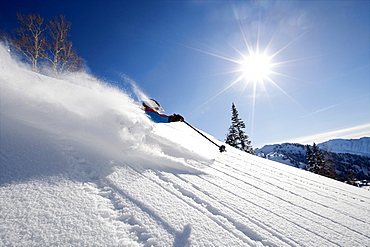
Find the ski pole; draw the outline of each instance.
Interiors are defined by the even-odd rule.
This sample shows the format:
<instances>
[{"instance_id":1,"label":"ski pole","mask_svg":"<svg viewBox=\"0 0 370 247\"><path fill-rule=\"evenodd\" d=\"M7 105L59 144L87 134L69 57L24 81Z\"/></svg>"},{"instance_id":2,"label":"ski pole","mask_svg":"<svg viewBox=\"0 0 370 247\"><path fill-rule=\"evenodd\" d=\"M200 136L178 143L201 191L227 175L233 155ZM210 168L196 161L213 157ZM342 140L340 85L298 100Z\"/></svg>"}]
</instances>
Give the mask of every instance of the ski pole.
<instances>
[{"instance_id":1,"label":"ski pole","mask_svg":"<svg viewBox=\"0 0 370 247\"><path fill-rule=\"evenodd\" d=\"M221 146L216 143L210 139L194 127L185 121L181 121L183 122L193 129L194 130L205 138L212 143L218 147L220 152L222 152L226 151L226 147L223 145L221 145Z\"/></svg>"}]
</instances>

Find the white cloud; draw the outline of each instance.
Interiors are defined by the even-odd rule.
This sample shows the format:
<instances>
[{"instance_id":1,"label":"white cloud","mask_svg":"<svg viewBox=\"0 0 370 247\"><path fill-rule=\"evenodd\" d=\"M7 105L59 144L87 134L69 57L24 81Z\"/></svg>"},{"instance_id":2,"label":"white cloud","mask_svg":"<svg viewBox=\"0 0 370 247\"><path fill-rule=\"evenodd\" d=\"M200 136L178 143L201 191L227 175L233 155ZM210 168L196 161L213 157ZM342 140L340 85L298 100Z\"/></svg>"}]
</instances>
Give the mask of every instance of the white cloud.
<instances>
[{"instance_id":1,"label":"white cloud","mask_svg":"<svg viewBox=\"0 0 370 247\"><path fill-rule=\"evenodd\" d=\"M366 136L370 136L370 124L362 124L364 125L360 125L342 129L326 132L313 135L296 138L287 141L285 142L306 144L319 143L327 141L331 139L336 139L340 138L345 139L355 139Z\"/></svg>"}]
</instances>

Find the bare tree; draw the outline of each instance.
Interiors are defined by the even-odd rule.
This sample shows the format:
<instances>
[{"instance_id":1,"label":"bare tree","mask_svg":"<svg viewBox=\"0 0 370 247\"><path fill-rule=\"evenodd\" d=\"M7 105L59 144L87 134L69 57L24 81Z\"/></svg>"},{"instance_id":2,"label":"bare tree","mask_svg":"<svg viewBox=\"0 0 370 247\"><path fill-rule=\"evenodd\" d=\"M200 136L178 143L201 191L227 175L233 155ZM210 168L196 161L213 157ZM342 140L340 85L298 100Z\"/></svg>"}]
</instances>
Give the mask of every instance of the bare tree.
<instances>
[{"instance_id":1,"label":"bare tree","mask_svg":"<svg viewBox=\"0 0 370 247\"><path fill-rule=\"evenodd\" d=\"M5 31L0 30L0 39L11 44L15 49L21 53L30 61L35 72L40 72L38 68L38 61L41 59L45 59L51 63L53 71L55 77L60 77L62 74L82 70L83 66L83 61L81 57L80 58L68 39L71 26L71 22L67 21L64 15L60 15L52 20L45 26L44 23L44 18L39 15L34 14L24 15L17 12L17 18L21 26L14 30L14 34L11 38Z\"/></svg>"},{"instance_id":2,"label":"bare tree","mask_svg":"<svg viewBox=\"0 0 370 247\"><path fill-rule=\"evenodd\" d=\"M9 42L11 39L9 34L5 31L1 29L0 30L0 41L2 41Z\"/></svg>"},{"instance_id":3,"label":"bare tree","mask_svg":"<svg viewBox=\"0 0 370 247\"><path fill-rule=\"evenodd\" d=\"M74 72L82 70L83 65L83 61L81 57L79 57L76 51L72 46L72 42L67 41L64 45L61 54L60 59L61 57L60 62L58 66L58 75L65 73L72 72Z\"/></svg>"},{"instance_id":4,"label":"bare tree","mask_svg":"<svg viewBox=\"0 0 370 247\"><path fill-rule=\"evenodd\" d=\"M72 48L72 42L68 41L69 33L70 28L71 30L71 22L67 21L64 15L60 15L53 20L49 21L48 27L50 39L49 46L50 56L45 57L52 63L54 74L57 78L62 74L68 72L72 72L78 70L82 68L82 59L78 56L76 51Z\"/></svg>"},{"instance_id":5,"label":"bare tree","mask_svg":"<svg viewBox=\"0 0 370 247\"><path fill-rule=\"evenodd\" d=\"M38 60L44 57L46 43L46 39L44 33L45 29L44 22L44 18L39 15L34 14L24 15L17 12L17 18L21 26L15 30L16 37L12 41L14 47L20 52L28 59L32 62L33 71L38 71L37 64Z\"/></svg>"}]
</instances>

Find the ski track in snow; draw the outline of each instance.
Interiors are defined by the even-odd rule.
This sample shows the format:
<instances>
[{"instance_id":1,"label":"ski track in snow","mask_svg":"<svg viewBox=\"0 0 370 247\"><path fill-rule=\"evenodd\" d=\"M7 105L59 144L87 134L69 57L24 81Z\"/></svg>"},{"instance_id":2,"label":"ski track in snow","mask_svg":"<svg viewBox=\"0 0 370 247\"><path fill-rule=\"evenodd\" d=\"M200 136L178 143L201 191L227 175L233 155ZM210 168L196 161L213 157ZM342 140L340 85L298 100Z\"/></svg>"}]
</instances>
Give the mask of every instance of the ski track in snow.
<instances>
[{"instance_id":1,"label":"ski track in snow","mask_svg":"<svg viewBox=\"0 0 370 247\"><path fill-rule=\"evenodd\" d=\"M370 246L370 192L301 170L241 152L228 146L227 152L219 153L216 147L183 123L177 123L153 125L128 95L85 74L68 77L64 80L58 80L31 72L19 66L0 45L1 126L0 173L0 246L232 246ZM217 143L221 142L204 133Z\"/></svg>"},{"instance_id":2,"label":"ski track in snow","mask_svg":"<svg viewBox=\"0 0 370 247\"><path fill-rule=\"evenodd\" d=\"M294 215L289 215L288 219L295 219L294 214L296 214L300 219L304 218L310 221L310 220L314 221L312 218L317 214L318 221L313 223L319 224L313 228L317 230L323 222L322 222L326 217L324 215L320 215L315 212L306 209L302 206L295 204L296 199L283 194L274 188L275 185L271 182L267 182L269 185L268 190L261 189L263 186L258 180L254 181L252 185L248 183L248 177L245 179L240 179L245 187L245 185L250 185L253 189L260 189L260 195L256 195L253 201L265 201L264 205L259 205L259 209L260 208L266 207L266 210L271 210L271 208L273 212L279 212L279 209L283 211L278 214L283 216L284 211ZM340 229L341 223L339 222L332 222L340 225L331 226L331 230L336 231L336 228L339 227L338 237L342 236L342 231L352 230L347 227L344 227L348 229ZM269 197L275 197L277 199L281 201L278 206L279 208L273 208L277 205L269 205L269 201ZM299 207L298 213L290 212L293 206L295 207ZM363 227L365 230L367 226L366 224L361 224L357 227ZM284 210L282 207L285 201L286 207ZM345 219L341 222L343 223L351 219ZM306 212L304 211L308 211L309 215L305 217ZM362 237L366 237L366 235L359 233ZM282 190L286 190L288 188L281 188L277 187ZM330 235L331 239L333 237L332 232ZM270 201L277 201L272 198ZM318 208L314 206L308 208ZM330 226L325 225L326 229ZM326 230L324 228L323 227L322 231ZM298 193L294 195L299 196ZM244 178L241 175L240 178ZM273 180L272 176L270 180ZM246 179L246 182L242 181ZM293 193L290 190L289 193ZM343 217L343 212L341 216ZM324 206L325 208L328 206ZM357 218L354 219L358 220ZM327 220L331 221L330 219Z\"/></svg>"},{"instance_id":3,"label":"ski track in snow","mask_svg":"<svg viewBox=\"0 0 370 247\"><path fill-rule=\"evenodd\" d=\"M250 161L240 159L238 162L230 162L235 166L225 165L224 161L217 161L206 170L213 170L208 174L196 175L167 173L162 171L142 171L128 167L119 169L119 173L113 178L109 178L109 184L124 197L128 197L151 218L164 228L175 240L182 233L181 228L176 229L172 226L150 206L153 202L149 199L135 199L135 191L128 192L121 188L125 183L133 186L133 182L138 180L147 188L159 187L161 192L167 203L178 205L178 200L182 201L182 205L189 206L213 221L218 226L222 228L247 245L252 246L300 246L304 245L311 246L361 245L369 240L366 222L354 216L328 205L323 205L316 201L292 192L295 186L284 188L275 185L272 181L277 179L272 176L266 176L262 183L260 178L251 176L248 172L241 172L242 163L253 166ZM363 214L359 211L364 209L360 207L354 213L361 215L367 215L367 209ZM121 180L128 177L130 181L121 181L122 186L116 184L116 180ZM190 241L202 245L201 239L195 239ZM230 155L224 155L229 163L232 159ZM296 198L289 197L285 198L285 194L291 194ZM264 191L264 184L270 189ZM342 242L348 237L350 242ZM234 170L234 172L224 171L228 169ZM305 237L310 234L310 241ZM222 241L216 244L222 246ZM147 191L148 194L157 193ZM307 207L307 203L314 204ZM325 194L320 196L325 199ZM184 224L189 227L192 224ZM167 191L165 196L162 192ZM315 207L316 211L310 210ZM249 214L250 210L254 214ZM355 229L365 229L365 231ZM300 241L297 235L301 237Z\"/></svg>"},{"instance_id":4,"label":"ski track in snow","mask_svg":"<svg viewBox=\"0 0 370 247\"><path fill-rule=\"evenodd\" d=\"M272 186L269 190L274 189L274 187L277 187L278 189L285 190L289 193L298 196L302 197L302 196L298 194L288 190L289 187L285 186L284 188L280 186L277 185L277 183L273 183L270 181L266 181L264 182ZM298 187L298 183L295 183L294 179L290 178L287 180L288 184L294 187ZM273 173L263 173L264 178L265 177L269 177L276 180L279 177L275 175L274 176L270 175ZM321 196L323 199L330 196L329 194L321 195L316 192L318 191L313 191L316 195ZM311 200L309 196L304 196L305 199L311 201L314 203L319 203ZM287 200L285 199L289 196L288 194L283 197L279 197L280 200ZM352 207L356 205L356 204L349 202L345 202L347 203ZM307 192L307 188L306 190L303 186L299 187L306 192ZM342 201L341 206L341 208L345 208L345 204L344 206ZM345 214L346 214L345 210L338 213ZM282 176L277 180L281 181L283 177ZM328 205L322 205L320 206L327 207L328 207ZM238 173L242 172L239 170L237 170L237 174ZM310 196L315 199L315 195ZM254 178L259 178L255 176L254 176ZM360 220L357 217L356 220ZM230 166L225 165L229 168ZM334 199L336 198L332 197L330 197ZM363 198L360 200L363 201ZM287 178L285 175L285 179ZM263 169L258 169L261 170Z\"/></svg>"},{"instance_id":5,"label":"ski track in snow","mask_svg":"<svg viewBox=\"0 0 370 247\"><path fill-rule=\"evenodd\" d=\"M327 190L325 194L319 192L323 190L314 190L310 191L311 186L307 188L301 181L297 181L292 177L288 179L288 184L296 188L300 188L301 192L297 194L292 191L288 192L294 195L295 194L298 196L304 195L303 198L315 204L319 204L324 207L332 207L333 205L333 199L336 203L338 197L337 193L341 193L341 199L339 207L333 207L334 213L334 214L338 213L354 217L346 212L350 212L350 209L362 202L369 201L367 197L362 196L359 198L355 198L352 194L352 198L344 197L349 200L343 200L343 190L339 192L338 188L331 187L331 190ZM353 218L361 221L366 224L366 218L360 219L358 216ZM317 196L321 198L320 202L311 200L312 198L316 198ZM325 186L323 184L319 184L319 188L323 188L324 189L331 186ZM276 184L273 186L279 187L284 190L290 188L285 186L284 188ZM272 177L267 172L262 175ZM284 180L283 176L280 176L280 181ZM280 199L288 198L289 195L286 195L286 197ZM365 209L368 213L370 213L370 210ZM307 184L314 185L311 183L305 183ZM296 178L300 178L297 175ZM278 176L273 175L277 178ZM362 214L359 215L362 216Z\"/></svg>"},{"instance_id":6,"label":"ski track in snow","mask_svg":"<svg viewBox=\"0 0 370 247\"><path fill-rule=\"evenodd\" d=\"M279 218L283 218L285 222L284 228L287 228L289 223L295 224L287 218L284 217L274 212L274 208L268 208L272 205L258 204L252 201L255 199L260 200L257 197L253 198L246 198L241 196L235 192L231 190L227 190L225 191L232 195L231 198L225 199L225 203L233 203L230 201L238 201L238 205L242 204L246 204L246 208L250 211L254 212L258 215L264 215L268 214L269 216L268 222L264 222L260 220L259 224L263 225L266 229L270 229L270 232L275 236L280 239L287 242L287 243L291 244L293 243L292 239L290 243L286 239L285 241L285 237L288 236L290 231L294 232L293 227L288 229L284 229L288 232L281 232L280 229L281 226L275 225L279 220ZM210 182L207 180L210 184L216 187L220 190L226 190L218 184L227 184L225 183L219 183ZM237 205L233 205L233 208L236 208L239 212L243 212L245 209L241 208ZM295 228L302 228L298 225L294 225ZM270 221L274 222L274 224L270 225ZM275 232L271 231L274 227ZM256 219L253 220L256 222ZM202 185L206 186L205 184Z\"/></svg>"}]
</instances>

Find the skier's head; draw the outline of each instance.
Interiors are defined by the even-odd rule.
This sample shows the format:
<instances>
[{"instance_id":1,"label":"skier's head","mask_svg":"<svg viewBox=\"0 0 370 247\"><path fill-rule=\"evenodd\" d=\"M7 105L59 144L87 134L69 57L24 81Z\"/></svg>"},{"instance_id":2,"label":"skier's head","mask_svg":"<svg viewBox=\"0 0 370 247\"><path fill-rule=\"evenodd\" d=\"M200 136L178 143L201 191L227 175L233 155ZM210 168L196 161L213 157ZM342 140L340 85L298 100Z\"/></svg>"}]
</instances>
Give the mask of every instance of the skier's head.
<instances>
[{"instance_id":1,"label":"skier's head","mask_svg":"<svg viewBox=\"0 0 370 247\"><path fill-rule=\"evenodd\" d=\"M152 108L145 103L145 102L142 102L143 107L146 108Z\"/></svg>"},{"instance_id":2,"label":"skier's head","mask_svg":"<svg viewBox=\"0 0 370 247\"><path fill-rule=\"evenodd\" d=\"M148 99L150 100L143 101L142 105L143 105L144 108L148 108L158 111L164 111L160 104L155 100L153 99Z\"/></svg>"}]
</instances>

